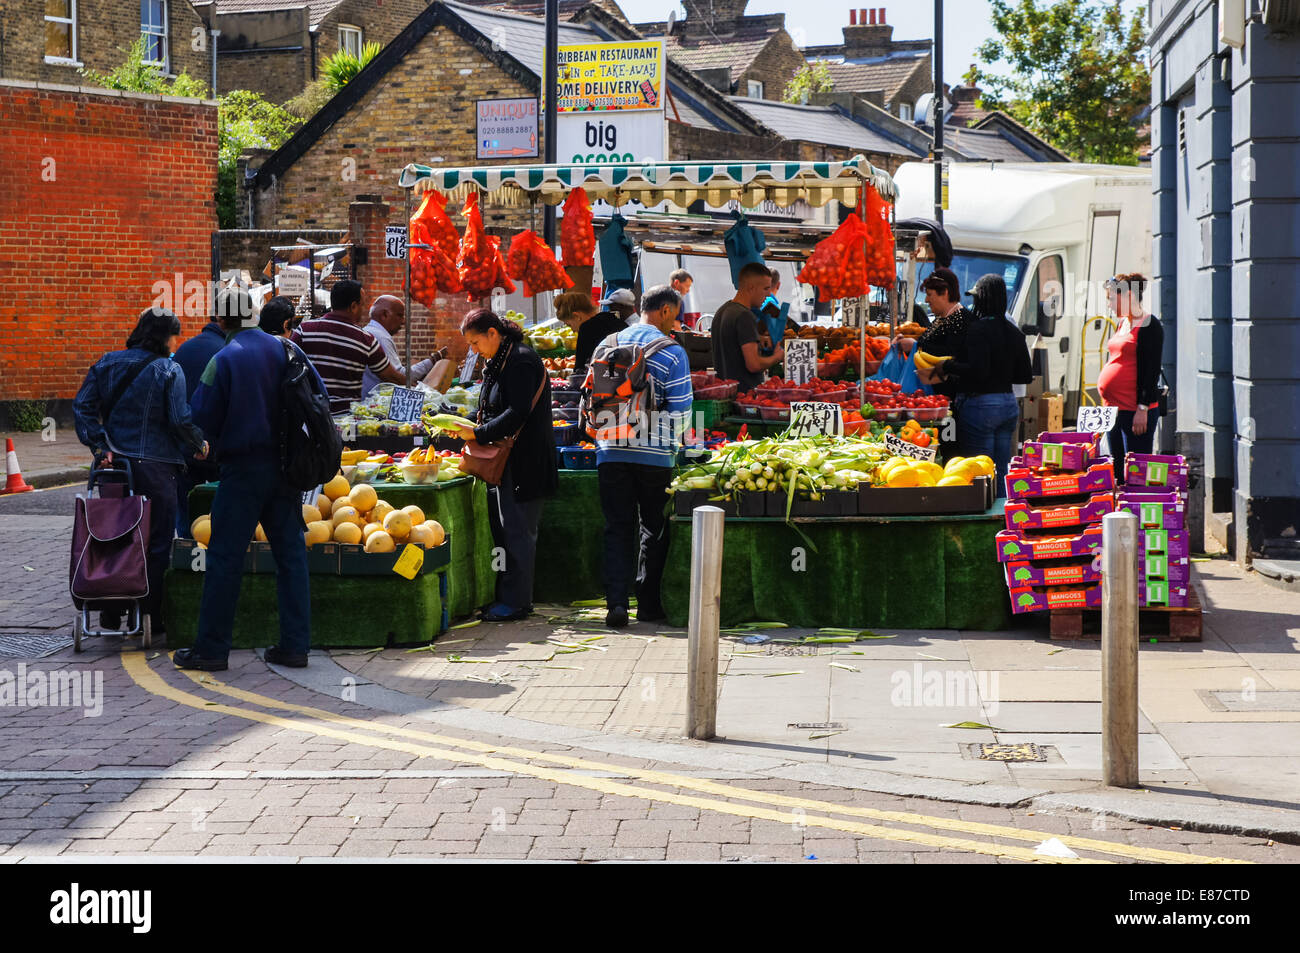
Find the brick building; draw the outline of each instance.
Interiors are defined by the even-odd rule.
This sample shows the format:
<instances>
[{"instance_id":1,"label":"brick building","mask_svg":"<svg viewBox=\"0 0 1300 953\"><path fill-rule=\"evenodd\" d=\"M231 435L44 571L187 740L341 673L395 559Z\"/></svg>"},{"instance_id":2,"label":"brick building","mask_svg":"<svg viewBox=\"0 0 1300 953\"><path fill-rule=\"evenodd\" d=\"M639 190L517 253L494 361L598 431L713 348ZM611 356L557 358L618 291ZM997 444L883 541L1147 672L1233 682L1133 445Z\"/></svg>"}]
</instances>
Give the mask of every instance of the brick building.
<instances>
[{"instance_id":1,"label":"brick building","mask_svg":"<svg viewBox=\"0 0 1300 953\"><path fill-rule=\"evenodd\" d=\"M849 24L842 28L843 40L841 44L804 47L803 54L809 62L825 64L834 84L834 91L840 93L877 94L886 110L904 120L914 120L918 99L927 92L933 92L932 40L893 40L893 26L886 22L885 7L849 10Z\"/></svg>"},{"instance_id":2,"label":"brick building","mask_svg":"<svg viewBox=\"0 0 1300 953\"><path fill-rule=\"evenodd\" d=\"M262 93L270 101L282 103L302 92L318 75L322 63L342 47L358 53L364 45L374 41L385 47L427 6L430 0L385 0L380 4L370 0L209 0L195 6L212 27L221 31L217 46L219 90L248 89Z\"/></svg>"},{"instance_id":3,"label":"brick building","mask_svg":"<svg viewBox=\"0 0 1300 953\"><path fill-rule=\"evenodd\" d=\"M7 291L0 299L0 400L73 398L90 364L106 351L120 349L139 312L162 296L171 298L186 333L196 332L206 319L216 187L217 113L215 102L71 87L36 86L0 79L0 222L0 269Z\"/></svg>"},{"instance_id":4,"label":"brick building","mask_svg":"<svg viewBox=\"0 0 1300 953\"><path fill-rule=\"evenodd\" d=\"M148 51L168 75L186 72L196 79L211 82L211 44L205 23L188 0L145 0L139 4L120 0L5 0L0 6L0 79L75 85L83 81L77 71L81 66L105 73L124 62L126 50L143 34L149 38Z\"/></svg>"}]
</instances>

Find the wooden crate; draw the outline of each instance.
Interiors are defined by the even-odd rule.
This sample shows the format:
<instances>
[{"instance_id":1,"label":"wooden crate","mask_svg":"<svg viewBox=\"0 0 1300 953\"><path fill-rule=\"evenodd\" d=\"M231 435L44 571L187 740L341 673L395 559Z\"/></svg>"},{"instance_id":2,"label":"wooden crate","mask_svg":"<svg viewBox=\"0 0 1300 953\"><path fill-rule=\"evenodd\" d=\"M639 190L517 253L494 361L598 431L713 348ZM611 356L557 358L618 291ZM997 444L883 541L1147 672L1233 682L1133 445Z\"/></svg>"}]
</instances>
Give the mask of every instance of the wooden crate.
<instances>
[{"instance_id":1,"label":"wooden crate","mask_svg":"<svg viewBox=\"0 0 1300 953\"><path fill-rule=\"evenodd\" d=\"M1188 592L1188 605L1184 607L1152 607L1139 610L1139 641L1202 641L1202 608L1197 590L1189 585ZM1075 608L1063 608L1050 611L1050 637L1055 640L1099 639L1101 630L1101 611Z\"/></svg>"}]
</instances>

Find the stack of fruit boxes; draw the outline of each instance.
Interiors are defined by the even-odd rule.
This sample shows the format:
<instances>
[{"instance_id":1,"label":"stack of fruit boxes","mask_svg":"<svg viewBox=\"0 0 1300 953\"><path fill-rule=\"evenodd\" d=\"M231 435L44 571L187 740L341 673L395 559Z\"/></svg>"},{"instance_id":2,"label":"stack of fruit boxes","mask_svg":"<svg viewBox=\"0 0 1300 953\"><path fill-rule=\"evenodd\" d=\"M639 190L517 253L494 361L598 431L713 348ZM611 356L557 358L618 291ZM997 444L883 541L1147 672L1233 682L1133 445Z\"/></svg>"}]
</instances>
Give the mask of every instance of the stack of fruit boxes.
<instances>
[{"instance_id":1,"label":"stack of fruit boxes","mask_svg":"<svg viewBox=\"0 0 1300 953\"><path fill-rule=\"evenodd\" d=\"M1101 548L1101 519L1115 509L1114 474L1110 459L1098 457L1099 435L1068 432L1043 434L1039 440L1025 443L1023 456L1012 460L1006 479L1008 501L1005 506L1006 529L997 535L998 557L1004 564L1014 614L1062 608L1099 608L1101 603L1100 572L1097 558Z\"/></svg>"},{"instance_id":2,"label":"stack of fruit boxes","mask_svg":"<svg viewBox=\"0 0 1300 953\"><path fill-rule=\"evenodd\" d=\"M1117 508L1133 513L1139 519L1139 598L1141 606L1188 606L1190 581L1190 538L1186 528L1188 468L1185 457L1172 455L1128 454L1125 460L1126 483L1117 494Z\"/></svg>"}]
</instances>

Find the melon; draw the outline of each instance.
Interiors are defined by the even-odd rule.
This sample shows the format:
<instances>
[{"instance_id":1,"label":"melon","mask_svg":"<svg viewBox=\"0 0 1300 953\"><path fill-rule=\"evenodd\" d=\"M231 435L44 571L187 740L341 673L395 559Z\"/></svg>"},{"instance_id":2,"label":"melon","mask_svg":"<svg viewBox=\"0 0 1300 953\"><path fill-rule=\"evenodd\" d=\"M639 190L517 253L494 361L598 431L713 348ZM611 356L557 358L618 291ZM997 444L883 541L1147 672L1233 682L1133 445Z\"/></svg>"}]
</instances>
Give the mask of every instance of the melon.
<instances>
[{"instance_id":1,"label":"melon","mask_svg":"<svg viewBox=\"0 0 1300 953\"><path fill-rule=\"evenodd\" d=\"M332 501L336 500L347 495L350 490L350 486L346 478L340 473L333 478L323 486L323 493Z\"/></svg>"},{"instance_id":2,"label":"melon","mask_svg":"<svg viewBox=\"0 0 1300 953\"><path fill-rule=\"evenodd\" d=\"M406 510L390 512L385 518L383 525L384 530L395 540L403 541L409 536L412 526L412 520Z\"/></svg>"},{"instance_id":3,"label":"melon","mask_svg":"<svg viewBox=\"0 0 1300 953\"><path fill-rule=\"evenodd\" d=\"M192 521L190 529L192 538L195 537L196 531L200 523L210 522L210 514L206 514L199 516Z\"/></svg>"},{"instance_id":4,"label":"melon","mask_svg":"<svg viewBox=\"0 0 1300 953\"><path fill-rule=\"evenodd\" d=\"M320 520L308 522L304 538L307 546L328 542L331 537L332 527L330 523Z\"/></svg>"},{"instance_id":5,"label":"melon","mask_svg":"<svg viewBox=\"0 0 1300 953\"><path fill-rule=\"evenodd\" d=\"M401 512L407 514L411 525L419 525L425 521L425 515L421 509L416 505L412 504L402 508Z\"/></svg>"},{"instance_id":6,"label":"melon","mask_svg":"<svg viewBox=\"0 0 1300 953\"><path fill-rule=\"evenodd\" d=\"M316 506L320 513L322 518L325 519L330 517L332 508L332 502L329 497L322 494L318 494L316 504Z\"/></svg>"},{"instance_id":7,"label":"melon","mask_svg":"<svg viewBox=\"0 0 1300 953\"><path fill-rule=\"evenodd\" d=\"M392 537L386 532L380 530L371 534L367 539L365 543L365 551L368 553L390 553L395 551L396 545Z\"/></svg>"},{"instance_id":8,"label":"melon","mask_svg":"<svg viewBox=\"0 0 1300 953\"><path fill-rule=\"evenodd\" d=\"M372 486L362 483L353 486L348 496L350 503L361 513L369 513L378 501L377 493Z\"/></svg>"},{"instance_id":9,"label":"melon","mask_svg":"<svg viewBox=\"0 0 1300 953\"><path fill-rule=\"evenodd\" d=\"M370 521L382 524L385 517L396 509L391 504L379 498L369 512L369 517Z\"/></svg>"},{"instance_id":10,"label":"melon","mask_svg":"<svg viewBox=\"0 0 1300 953\"><path fill-rule=\"evenodd\" d=\"M382 524L375 522L368 522L362 527L363 537L364 540L368 540L373 533L382 531Z\"/></svg>"},{"instance_id":11,"label":"melon","mask_svg":"<svg viewBox=\"0 0 1300 953\"><path fill-rule=\"evenodd\" d=\"M366 523L354 506L348 505L340 505L333 508L332 512L331 521L336 528L344 522L350 522L356 525L359 529Z\"/></svg>"},{"instance_id":12,"label":"melon","mask_svg":"<svg viewBox=\"0 0 1300 953\"><path fill-rule=\"evenodd\" d=\"M444 542L446 534L442 525L437 520L430 520L422 525L431 529L433 536L433 547L440 546Z\"/></svg>"},{"instance_id":13,"label":"melon","mask_svg":"<svg viewBox=\"0 0 1300 953\"><path fill-rule=\"evenodd\" d=\"M255 529L254 538L255 541L263 542L267 542L267 537L262 526L259 521Z\"/></svg>"},{"instance_id":14,"label":"melon","mask_svg":"<svg viewBox=\"0 0 1300 953\"><path fill-rule=\"evenodd\" d=\"M303 504L302 509L302 515L304 524L309 524L312 522L321 521L322 515L318 507L310 504Z\"/></svg>"},{"instance_id":15,"label":"melon","mask_svg":"<svg viewBox=\"0 0 1300 953\"><path fill-rule=\"evenodd\" d=\"M203 516L198 519L192 524L191 531L192 537L200 544L206 547L210 541L211 533L211 526L209 516Z\"/></svg>"},{"instance_id":16,"label":"melon","mask_svg":"<svg viewBox=\"0 0 1300 953\"><path fill-rule=\"evenodd\" d=\"M361 543L363 538L361 527L353 522L347 521L334 525L333 536L335 541L347 544L357 544Z\"/></svg>"}]
</instances>

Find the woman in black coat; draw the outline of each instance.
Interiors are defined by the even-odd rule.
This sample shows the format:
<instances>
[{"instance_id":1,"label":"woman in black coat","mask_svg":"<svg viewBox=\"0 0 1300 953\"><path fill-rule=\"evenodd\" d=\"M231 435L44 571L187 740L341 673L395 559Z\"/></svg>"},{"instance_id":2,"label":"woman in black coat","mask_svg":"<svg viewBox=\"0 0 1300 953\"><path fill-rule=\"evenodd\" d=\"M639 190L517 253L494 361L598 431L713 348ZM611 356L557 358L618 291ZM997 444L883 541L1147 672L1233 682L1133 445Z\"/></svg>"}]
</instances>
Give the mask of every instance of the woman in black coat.
<instances>
[{"instance_id":1,"label":"woman in black coat","mask_svg":"<svg viewBox=\"0 0 1300 953\"><path fill-rule=\"evenodd\" d=\"M488 309L470 311L461 324L462 335L487 363L484 368L477 427L458 431L458 437L486 444L517 435L499 486L488 488L490 523L494 541L506 553L506 569L497 575L496 602L482 613L484 621L507 621L525 618L531 613L537 535L544 499L554 494L558 482L556 452L552 422L549 377L539 356L523 342L522 330L513 322L499 317Z\"/></svg>"}]
</instances>

